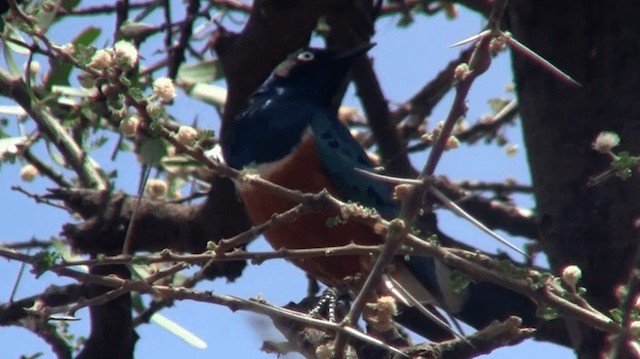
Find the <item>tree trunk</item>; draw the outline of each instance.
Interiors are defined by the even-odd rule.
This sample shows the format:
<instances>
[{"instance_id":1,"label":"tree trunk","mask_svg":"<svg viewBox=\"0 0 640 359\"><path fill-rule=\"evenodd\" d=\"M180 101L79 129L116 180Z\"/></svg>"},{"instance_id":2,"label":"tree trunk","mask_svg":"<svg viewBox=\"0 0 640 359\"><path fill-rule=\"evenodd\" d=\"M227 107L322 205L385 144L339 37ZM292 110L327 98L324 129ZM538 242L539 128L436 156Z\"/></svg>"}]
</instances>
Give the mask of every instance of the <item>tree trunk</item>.
<instances>
[{"instance_id":1,"label":"tree trunk","mask_svg":"<svg viewBox=\"0 0 640 359\"><path fill-rule=\"evenodd\" d=\"M584 275L581 285L587 289L587 300L605 313L619 305L615 295L616 288L628 280L638 240L638 233L633 224L640 214L640 182L637 174L625 181L615 177L595 187L586 186L588 179L606 170L610 165L608 157L592 150L591 143L600 131L614 131L620 135L622 143L616 150L625 150L636 156L640 153L640 6L627 1L599 1L513 0L507 11L507 19L514 37L581 83L582 87L567 84L529 59L513 51L513 64L525 139L535 193L540 241L549 258L552 269L557 275L565 265L576 264L582 269ZM603 333L581 326L575 344L580 358L598 358L608 347L608 338Z\"/></svg>"}]
</instances>

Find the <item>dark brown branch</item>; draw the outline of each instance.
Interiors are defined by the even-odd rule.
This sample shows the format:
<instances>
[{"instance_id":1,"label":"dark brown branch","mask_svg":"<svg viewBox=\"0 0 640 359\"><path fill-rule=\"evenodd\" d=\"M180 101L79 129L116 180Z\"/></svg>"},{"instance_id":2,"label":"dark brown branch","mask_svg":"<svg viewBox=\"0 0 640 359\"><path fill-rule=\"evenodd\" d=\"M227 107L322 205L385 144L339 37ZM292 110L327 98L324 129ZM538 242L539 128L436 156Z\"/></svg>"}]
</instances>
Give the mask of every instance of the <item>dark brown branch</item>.
<instances>
[{"instance_id":1,"label":"dark brown branch","mask_svg":"<svg viewBox=\"0 0 640 359\"><path fill-rule=\"evenodd\" d=\"M95 6L89 6L72 10L71 12L67 12L60 8L56 16L91 16L105 14L110 14L116 11L116 5L97 5ZM157 4L157 0L152 0L143 2L130 4L130 9L137 9L146 8Z\"/></svg>"},{"instance_id":2,"label":"dark brown branch","mask_svg":"<svg viewBox=\"0 0 640 359\"><path fill-rule=\"evenodd\" d=\"M502 322L497 322L471 335L465 337L466 341L459 339L441 343L424 345L413 348L410 353L412 356L431 357L436 357L446 359L452 359L473 358L483 354L488 354L495 350L503 347L517 344L528 338L531 338L535 330L527 328L520 328L521 320L516 317L511 317Z\"/></svg>"},{"instance_id":3,"label":"dark brown branch","mask_svg":"<svg viewBox=\"0 0 640 359\"><path fill-rule=\"evenodd\" d=\"M78 284L69 284L71 285L62 286L50 285L45 291L40 294L18 300L13 302L0 304L0 326L16 325L19 321L28 316L28 313L23 309L33 307L37 301L49 307L65 305L76 301L80 298L85 295L83 286Z\"/></svg>"},{"instance_id":4,"label":"dark brown branch","mask_svg":"<svg viewBox=\"0 0 640 359\"><path fill-rule=\"evenodd\" d=\"M228 96L225 105L221 132L222 136L231 136L233 131L232 121L235 116L244 106L246 99L266 78L276 65L290 53L299 48L307 45L312 30L321 14L320 7L325 2L319 1L290 2L281 4L272 0L259 0L254 2L252 10L245 26L241 33L232 33L222 28L217 32L211 41L224 69L228 92Z\"/></svg>"},{"instance_id":5,"label":"dark brown branch","mask_svg":"<svg viewBox=\"0 0 640 359\"><path fill-rule=\"evenodd\" d=\"M42 339L51 346L52 350L56 355L58 359L72 359L72 350L63 336L59 333L54 325L43 320L36 319L32 325L26 325L25 327Z\"/></svg>"},{"instance_id":6,"label":"dark brown branch","mask_svg":"<svg viewBox=\"0 0 640 359\"><path fill-rule=\"evenodd\" d=\"M133 357L135 344L138 339L137 333L133 330L131 308L131 295L122 295L103 304L91 306L89 309L91 321L91 331L89 336L77 358L81 359L102 358L128 359ZM96 267L90 268L90 273L96 275L112 275L122 278L130 278L130 274L127 268L121 265L111 265L113 266ZM89 299L106 293L111 288L88 283L87 292Z\"/></svg>"},{"instance_id":7,"label":"dark brown branch","mask_svg":"<svg viewBox=\"0 0 640 359\"><path fill-rule=\"evenodd\" d=\"M382 7L380 13L382 15L393 15L404 11L408 8L411 9L419 5L421 11L428 14L431 12L428 7L429 4L437 1L413 0L404 0L406 1L392 2ZM492 8L492 0L459 0L453 2L464 6L481 14L487 18Z\"/></svg>"},{"instance_id":8,"label":"dark brown branch","mask_svg":"<svg viewBox=\"0 0 640 359\"><path fill-rule=\"evenodd\" d=\"M208 242L231 237L249 227L245 216L229 218L219 214L235 210L243 214L241 203L236 199L233 184L228 180L216 178L213 182L211 191L216 191L215 199L200 205L174 204L143 198L137 211L135 231L134 251L157 251L168 248L183 252L203 252ZM107 191L71 190L56 189L51 191L49 198L61 200L70 208L85 218L85 222L78 224L68 224L63 227L63 232L75 250L95 254L99 253L116 254L120 253L127 228L138 199L121 193L111 193ZM211 268L210 278L223 276L230 280L237 278L245 266L245 262L233 262L226 264L217 264Z\"/></svg>"},{"instance_id":9,"label":"dark brown branch","mask_svg":"<svg viewBox=\"0 0 640 359\"><path fill-rule=\"evenodd\" d=\"M505 194L518 193L533 194L533 189L531 185L519 184L514 181L508 179L503 182L492 182L468 180L457 182L454 184L464 190L477 191L490 191L495 193L499 196Z\"/></svg>"},{"instance_id":10,"label":"dark brown branch","mask_svg":"<svg viewBox=\"0 0 640 359\"><path fill-rule=\"evenodd\" d=\"M167 48L170 49L168 59L168 77L173 79L177 76L178 68L185 60L185 52L188 46L193 30L194 23L197 18L200 5L200 0L187 0L186 16L180 27L180 35L176 46L172 46L172 35L170 31L171 26L167 26Z\"/></svg>"}]
</instances>

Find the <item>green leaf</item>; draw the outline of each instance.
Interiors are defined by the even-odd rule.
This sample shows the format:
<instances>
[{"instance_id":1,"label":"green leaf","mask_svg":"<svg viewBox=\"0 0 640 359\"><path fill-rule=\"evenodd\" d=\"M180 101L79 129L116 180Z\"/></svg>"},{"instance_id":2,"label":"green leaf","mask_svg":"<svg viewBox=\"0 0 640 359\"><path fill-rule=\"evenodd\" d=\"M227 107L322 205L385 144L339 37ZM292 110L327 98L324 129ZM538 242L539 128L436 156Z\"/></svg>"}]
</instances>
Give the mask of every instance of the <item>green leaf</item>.
<instances>
[{"instance_id":1,"label":"green leaf","mask_svg":"<svg viewBox=\"0 0 640 359\"><path fill-rule=\"evenodd\" d=\"M617 308L615 308L610 310L610 314L614 321L618 323L622 323L624 319L624 313L621 309Z\"/></svg>"},{"instance_id":2,"label":"green leaf","mask_svg":"<svg viewBox=\"0 0 640 359\"><path fill-rule=\"evenodd\" d=\"M142 101L145 97L144 93L141 88L136 86L133 86L129 88L129 93L132 97L134 99L138 101Z\"/></svg>"},{"instance_id":3,"label":"green leaf","mask_svg":"<svg viewBox=\"0 0 640 359\"><path fill-rule=\"evenodd\" d=\"M3 41L3 52L8 68L10 72L13 76L23 76L20 68L16 63L13 57L12 51L19 53L26 48L9 41ZM11 34L11 38L14 38ZM29 53L27 50L27 54Z\"/></svg>"},{"instance_id":4,"label":"green leaf","mask_svg":"<svg viewBox=\"0 0 640 359\"><path fill-rule=\"evenodd\" d=\"M43 31L46 32L51 25L56 19L56 15L58 10L60 6L61 0L44 0L40 5L35 17L36 22L36 26Z\"/></svg>"},{"instance_id":5,"label":"green leaf","mask_svg":"<svg viewBox=\"0 0 640 359\"><path fill-rule=\"evenodd\" d=\"M144 142L140 148L140 154L144 164L153 166L157 166L160 162L163 157L167 155L167 147L164 141L160 138L150 138Z\"/></svg>"},{"instance_id":6,"label":"green leaf","mask_svg":"<svg viewBox=\"0 0 640 359\"><path fill-rule=\"evenodd\" d=\"M46 144L47 150L53 161L58 165L62 167L68 166L65 160L57 151L54 147L52 143L47 141Z\"/></svg>"},{"instance_id":7,"label":"green leaf","mask_svg":"<svg viewBox=\"0 0 640 359\"><path fill-rule=\"evenodd\" d=\"M196 142L194 146L199 146L203 143L202 142L206 141L215 137L215 131L208 129L203 129L199 130L198 135L196 138Z\"/></svg>"},{"instance_id":8,"label":"green leaf","mask_svg":"<svg viewBox=\"0 0 640 359\"><path fill-rule=\"evenodd\" d=\"M77 61L83 64L88 65L91 61L93 56L97 50L93 47L80 44L76 47L76 52L75 57Z\"/></svg>"},{"instance_id":9,"label":"green leaf","mask_svg":"<svg viewBox=\"0 0 640 359\"><path fill-rule=\"evenodd\" d=\"M15 52L22 55L30 55L30 50L26 47L11 41L4 41L3 43L6 47ZM4 36L10 39L12 39L22 43L26 43L26 42L22 35L11 26L7 25L5 31Z\"/></svg>"},{"instance_id":10,"label":"green leaf","mask_svg":"<svg viewBox=\"0 0 640 359\"><path fill-rule=\"evenodd\" d=\"M615 170L619 170L628 169L636 165L639 161L639 157L633 156L628 151L623 151L617 154L618 157L612 163L612 168Z\"/></svg>"},{"instance_id":11,"label":"green leaf","mask_svg":"<svg viewBox=\"0 0 640 359\"><path fill-rule=\"evenodd\" d=\"M156 27L152 25L144 23L135 22L130 20L126 20L122 25L119 30L120 34L124 39L128 39L141 40L147 37L152 34L156 32Z\"/></svg>"},{"instance_id":12,"label":"green leaf","mask_svg":"<svg viewBox=\"0 0 640 359\"><path fill-rule=\"evenodd\" d=\"M471 283L470 277L465 273L461 271L457 270L452 270L450 276L450 280L452 284L454 292L459 294L464 292L468 287Z\"/></svg>"},{"instance_id":13,"label":"green leaf","mask_svg":"<svg viewBox=\"0 0 640 359\"><path fill-rule=\"evenodd\" d=\"M561 312L557 309L549 306L538 306L536 315L541 318L542 318L547 321L553 320L559 317Z\"/></svg>"},{"instance_id":14,"label":"green leaf","mask_svg":"<svg viewBox=\"0 0 640 359\"><path fill-rule=\"evenodd\" d=\"M41 251L41 252L34 254L35 260L33 264L33 270L37 277L43 274L47 271L59 261L61 257L58 252L50 251Z\"/></svg>"},{"instance_id":15,"label":"green leaf","mask_svg":"<svg viewBox=\"0 0 640 359\"><path fill-rule=\"evenodd\" d=\"M203 349L207 348L207 343L197 336L177 323L162 315L158 313L156 313L151 316L151 321L175 335L186 342L190 345L199 349Z\"/></svg>"},{"instance_id":16,"label":"green leaf","mask_svg":"<svg viewBox=\"0 0 640 359\"><path fill-rule=\"evenodd\" d=\"M59 95L70 97L89 97L95 95L94 91L82 88L73 87L62 85L56 85L51 88L51 92L54 94Z\"/></svg>"},{"instance_id":17,"label":"green leaf","mask_svg":"<svg viewBox=\"0 0 640 359\"><path fill-rule=\"evenodd\" d=\"M81 1L82 0L62 0L60 4L61 7L67 12L69 12L73 10Z\"/></svg>"},{"instance_id":18,"label":"green leaf","mask_svg":"<svg viewBox=\"0 0 640 359\"><path fill-rule=\"evenodd\" d=\"M488 100L488 103L492 110L494 114L498 114L501 111L508 105L511 103L511 100L504 98L492 98Z\"/></svg>"},{"instance_id":19,"label":"green leaf","mask_svg":"<svg viewBox=\"0 0 640 359\"><path fill-rule=\"evenodd\" d=\"M162 163L164 167L185 167L198 166L200 162L194 160L190 157L186 157L181 155L174 156L167 156L162 159Z\"/></svg>"},{"instance_id":20,"label":"green leaf","mask_svg":"<svg viewBox=\"0 0 640 359\"><path fill-rule=\"evenodd\" d=\"M46 85L46 89L51 89L55 85L70 85L69 76L73 68L71 64L64 61L59 58L51 58L50 63L51 68ZM101 32L101 29L96 27L89 27L84 30L71 41L75 48L83 47L84 48L89 47L99 36Z\"/></svg>"},{"instance_id":21,"label":"green leaf","mask_svg":"<svg viewBox=\"0 0 640 359\"><path fill-rule=\"evenodd\" d=\"M66 243L59 239L54 237L50 240L53 246L60 255L63 260L68 261L78 261L83 259L83 257L72 252L70 246ZM81 270L88 273L88 267L82 266Z\"/></svg>"},{"instance_id":22,"label":"green leaf","mask_svg":"<svg viewBox=\"0 0 640 359\"><path fill-rule=\"evenodd\" d=\"M98 136L97 138L91 141L90 146L91 150L97 149L101 148L104 144L108 142L108 137L104 136Z\"/></svg>"},{"instance_id":23,"label":"green leaf","mask_svg":"<svg viewBox=\"0 0 640 359\"><path fill-rule=\"evenodd\" d=\"M222 78L222 71L221 66L218 60L212 60L208 61L204 61L196 64L186 64L181 65L177 75L179 79L191 84L204 83L210 83L221 78Z\"/></svg>"},{"instance_id":24,"label":"green leaf","mask_svg":"<svg viewBox=\"0 0 640 359\"><path fill-rule=\"evenodd\" d=\"M213 105L217 107L223 107L226 100L227 94L227 90L221 87L208 84L199 83L192 87L190 91L188 91L188 95L209 104Z\"/></svg>"},{"instance_id":25,"label":"green leaf","mask_svg":"<svg viewBox=\"0 0 640 359\"><path fill-rule=\"evenodd\" d=\"M101 28L90 26L86 28L71 41L77 48L78 45L89 46L98 38L101 33Z\"/></svg>"}]
</instances>

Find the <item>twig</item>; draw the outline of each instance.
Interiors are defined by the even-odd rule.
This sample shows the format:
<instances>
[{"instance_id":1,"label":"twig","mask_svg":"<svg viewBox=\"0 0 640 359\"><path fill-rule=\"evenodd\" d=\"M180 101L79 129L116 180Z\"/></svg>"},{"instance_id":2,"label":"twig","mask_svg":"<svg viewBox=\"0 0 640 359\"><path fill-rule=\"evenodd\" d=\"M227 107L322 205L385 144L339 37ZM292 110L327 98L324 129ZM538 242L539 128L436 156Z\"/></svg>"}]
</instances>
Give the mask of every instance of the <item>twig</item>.
<instances>
[{"instance_id":1,"label":"twig","mask_svg":"<svg viewBox=\"0 0 640 359\"><path fill-rule=\"evenodd\" d=\"M4 243L0 243L0 247L4 247L16 250L26 249L33 248L38 248L45 249L53 245L51 241L47 240L39 240L34 237L29 240L24 241L20 242Z\"/></svg>"},{"instance_id":2,"label":"twig","mask_svg":"<svg viewBox=\"0 0 640 359\"><path fill-rule=\"evenodd\" d=\"M632 263L633 265L626 283L626 294L620 304L620 307L622 311L622 326L625 328L630 328L633 320L632 314L636 307L636 303L638 299L638 293L640 293L640 272L638 269L640 262L640 246L638 246L635 251ZM622 352L622 347L625 343L627 341L634 338L628 335L617 335L613 340L609 355L610 358L616 358L618 353ZM638 233L638 229L636 227L636 234Z\"/></svg>"},{"instance_id":3,"label":"twig","mask_svg":"<svg viewBox=\"0 0 640 359\"><path fill-rule=\"evenodd\" d=\"M69 211L68 210L65 206L59 205L39 195L30 193L20 186L11 186L10 189L14 191L16 191L23 194L29 198L33 199L36 203L41 203L46 204L55 208L61 209L65 211Z\"/></svg>"},{"instance_id":4,"label":"twig","mask_svg":"<svg viewBox=\"0 0 640 359\"><path fill-rule=\"evenodd\" d=\"M519 184L514 181L508 180L504 182L496 182L474 181L470 181L466 180L464 181L456 182L455 185L461 188L466 190L479 191L491 191L500 194L517 192L529 194L533 194L533 187L530 185Z\"/></svg>"},{"instance_id":5,"label":"twig","mask_svg":"<svg viewBox=\"0 0 640 359\"><path fill-rule=\"evenodd\" d=\"M54 144L78 176L82 185L89 188L104 189L108 188L108 184L99 172L95 165L97 162L82 150L67 132L58 119L54 117L42 102L33 98L22 79L14 77L0 68L0 92L8 95L16 101L33 118L37 125L39 130L45 135L50 142Z\"/></svg>"},{"instance_id":6,"label":"twig","mask_svg":"<svg viewBox=\"0 0 640 359\"><path fill-rule=\"evenodd\" d=\"M72 10L71 12L62 11L58 10L57 16L91 16L95 15L108 14L112 13L116 11L116 7L113 5L98 5L94 6L89 6ZM130 9L136 9L152 7L157 4L157 0L148 1L130 4Z\"/></svg>"},{"instance_id":7,"label":"twig","mask_svg":"<svg viewBox=\"0 0 640 359\"><path fill-rule=\"evenodd\" d=\"M22 153L22 157L28 162L37 168L40 173L48 178L60 187L67 188L71 187L71 185L64 177L61 173L57 172L52 168L43 162L37 157L33 155L31 151L27 147Z\"/></svg>"}]
</instances>

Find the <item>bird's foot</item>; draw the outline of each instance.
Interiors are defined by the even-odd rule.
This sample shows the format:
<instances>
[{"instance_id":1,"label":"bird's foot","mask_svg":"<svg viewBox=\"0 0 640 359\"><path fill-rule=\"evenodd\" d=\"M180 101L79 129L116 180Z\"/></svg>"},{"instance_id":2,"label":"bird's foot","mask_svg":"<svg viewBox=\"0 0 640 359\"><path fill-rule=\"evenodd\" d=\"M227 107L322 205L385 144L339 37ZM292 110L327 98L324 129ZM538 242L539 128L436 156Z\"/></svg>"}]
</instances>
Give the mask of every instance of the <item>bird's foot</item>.
<instances>
[{"instance_id":1,"label":"bird's foot","mask_svg":"<svg viewBox=\"0 0 640 359\"><path fill-rule=\"evenodd\" d=\"M338 304L348 306L349 296L348 288L326 288L323 292L316 305L310 310L308 314L313 317L326 317L331 322L337 322L337 312Z\"/></svg>"}]
</instances>

